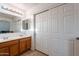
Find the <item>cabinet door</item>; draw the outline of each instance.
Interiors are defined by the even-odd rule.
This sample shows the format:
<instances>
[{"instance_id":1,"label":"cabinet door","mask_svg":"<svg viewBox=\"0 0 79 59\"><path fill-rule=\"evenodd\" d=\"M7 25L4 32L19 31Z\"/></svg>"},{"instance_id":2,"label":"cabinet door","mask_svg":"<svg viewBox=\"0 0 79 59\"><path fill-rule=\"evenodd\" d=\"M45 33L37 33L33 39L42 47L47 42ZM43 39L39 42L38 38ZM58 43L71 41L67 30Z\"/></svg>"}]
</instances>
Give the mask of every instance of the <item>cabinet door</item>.
<instances>
[{"instance_id":1,"label":"cabinet door","mask_svg":"<svg viewBox=\"0 0 79 59\"><path fill-rule=\"evenodd\" d=\"M0 48L0 56L9 56L9 48L7 47L3 47L5 48Z\"/></svg>"},{"instance_id":2,"label":"cabinet door","mask_svg":"<svg viewBox=\"0 0 79 59\"><path fill-rule=\"evenodd\" d=\"M27 49L30 49L31 47L31 38L29 38L31 37L27 38Z\"/></svg>"},{"instance_id":3,"label":"cabinet door","mask_svg":"<svg viewBox=\"0 0 79 59\"><path fill-rule=\"evenodd\" d=\"M16 45L11 45L10 50L10 55L15 56L13 55L18 55L19 53L19 51L18 44L14 44Z\"/></svg>"},{"instance_id":4,"label":"cabinet door","mask_svg":"<svg viewBox=\"0 0 79 59\"><path fill-rule=\"evenodd\" d=\"M24 52L25 51L27 46L26 45L26 39L21 39L20 42L20 53Z\"/></svg>"}]
</instances>

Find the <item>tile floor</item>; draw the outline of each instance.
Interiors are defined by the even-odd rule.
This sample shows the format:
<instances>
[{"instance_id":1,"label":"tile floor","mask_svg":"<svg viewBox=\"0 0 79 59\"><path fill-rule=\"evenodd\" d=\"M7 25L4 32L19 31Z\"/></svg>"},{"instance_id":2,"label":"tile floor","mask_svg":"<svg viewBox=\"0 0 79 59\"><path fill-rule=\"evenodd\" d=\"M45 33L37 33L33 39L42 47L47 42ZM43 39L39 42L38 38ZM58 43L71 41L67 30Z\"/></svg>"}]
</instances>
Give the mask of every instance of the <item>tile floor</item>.
<instances>
[{"instance_id":1,"label":"tile floor","mask_svg":"<svg viewBox=\"0 0 79 59\"><path fill-rule=\"evenodd\" d=\"M21 55L22 56L48 56L40 52L35 50L36 51L30 51L32 50L28 51Z\"/></svg>"}]
</instances>

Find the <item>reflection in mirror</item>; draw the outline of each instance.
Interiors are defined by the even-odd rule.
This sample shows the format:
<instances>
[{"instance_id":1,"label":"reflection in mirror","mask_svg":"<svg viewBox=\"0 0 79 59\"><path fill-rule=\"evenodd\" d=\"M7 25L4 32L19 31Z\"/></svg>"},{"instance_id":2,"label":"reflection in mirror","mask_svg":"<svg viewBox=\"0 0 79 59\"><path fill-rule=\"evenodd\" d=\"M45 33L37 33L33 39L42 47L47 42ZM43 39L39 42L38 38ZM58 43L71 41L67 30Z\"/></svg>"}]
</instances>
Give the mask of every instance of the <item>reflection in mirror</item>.
<instances>
[{"instance_id":1,"label":"reflection in mirror","mask_svg":"<svg viewBox=\"0 0 79 59\"><path fill-rule=\"evenodd\" d=\"M23 20L22 23L22 27L24 30L28 30L30 27L30 23L28 18L27 20Z\"/></svg>"},{"instance_id":2,"label":"reflection in mirror","mask_svg":"<svg viewBox=\"0 0 79 59\"><path fill-rule=\"evenodd\" d=\"M1 20L0 21L0 33L8 33L10 30L10 22L9 21Z\"/></svg>"}]
</instances>

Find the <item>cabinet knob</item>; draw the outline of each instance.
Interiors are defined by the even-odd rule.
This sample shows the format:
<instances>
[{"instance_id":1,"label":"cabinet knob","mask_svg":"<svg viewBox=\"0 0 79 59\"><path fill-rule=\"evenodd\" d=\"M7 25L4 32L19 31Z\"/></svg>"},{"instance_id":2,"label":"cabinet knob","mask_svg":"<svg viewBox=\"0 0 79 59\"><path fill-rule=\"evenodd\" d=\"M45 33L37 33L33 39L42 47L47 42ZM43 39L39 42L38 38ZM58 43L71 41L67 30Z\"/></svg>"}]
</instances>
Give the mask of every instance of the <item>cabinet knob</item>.
<instances>
[{"instance_id":1,"label":"cabinet knob","mask_svg":"<svg viewBox=\"0 0 79 59\"><path fill-rule=\"evenodd\" d=\"M75 38L78 40L79 40L79 37Z\"/></svg>"}]
</instances>

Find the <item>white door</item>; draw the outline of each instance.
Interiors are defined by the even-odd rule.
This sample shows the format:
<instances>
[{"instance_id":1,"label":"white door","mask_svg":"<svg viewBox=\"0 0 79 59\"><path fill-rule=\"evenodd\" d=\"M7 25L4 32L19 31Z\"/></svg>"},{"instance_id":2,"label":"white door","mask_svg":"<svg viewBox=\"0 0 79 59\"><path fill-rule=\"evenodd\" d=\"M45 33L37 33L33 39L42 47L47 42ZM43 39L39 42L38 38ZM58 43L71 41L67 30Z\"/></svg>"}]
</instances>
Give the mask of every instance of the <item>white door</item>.
<instances>
[{"instance_id":1,"label":"white door","mask_svg":"<svg viewBox=\"0 0 79 59\"><path fill-rule=\"evenodd\" d=\"M56 40L51 40L50 44L49 42L50 46L49 49L50 47L50 51L49 55L52 56L73 56L73 40L64 40L54 39Z\"/></svg>"},{"instance_id":2,"label":"white door","mask_svg":"<svg viewBox=\"0 0 79 59\"><path fill-rule=\"evenodd\" d=\"M74 54L75 56L79 56L79 40L74 40Z\"/></svg>"},{"instance_id":3,"label":"white door","mask_svg":"<svg viewBox=\"0 0 79 59\"><path fill-rule=\"evenodd\" d=\"M47 44L48 40L48 33L50 30L49 29L49 25L48 27L49 23L48 20L50 19L50 15L49 17L50 12L48 11L37 15L36 16L36 49L44 53L48 54L48 45L47 47L48 43Z\"/></svg>"},{"instance_id":4,"label":"white door","mask_svg":"<svg viewBox=\"0 0 79 59\"><path fill-rule=\"evenodd\" d=\"M66 56L71 55L69 56L73 55L73 43L72 36L73 38L72 34L74 30L73 31L74 25L73 12L72 8L73 10L73 4L66 4L68 5L61 6L50 10L39 14L37 15L36 16L36 49L40 51L49 55L56 56Z\"/></svg>"}]
</instances>

